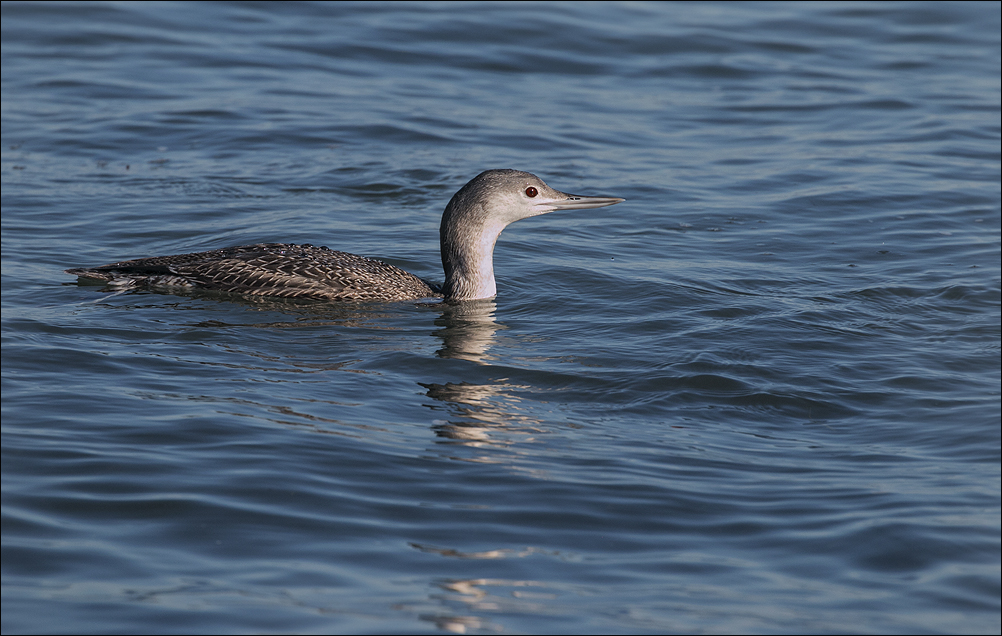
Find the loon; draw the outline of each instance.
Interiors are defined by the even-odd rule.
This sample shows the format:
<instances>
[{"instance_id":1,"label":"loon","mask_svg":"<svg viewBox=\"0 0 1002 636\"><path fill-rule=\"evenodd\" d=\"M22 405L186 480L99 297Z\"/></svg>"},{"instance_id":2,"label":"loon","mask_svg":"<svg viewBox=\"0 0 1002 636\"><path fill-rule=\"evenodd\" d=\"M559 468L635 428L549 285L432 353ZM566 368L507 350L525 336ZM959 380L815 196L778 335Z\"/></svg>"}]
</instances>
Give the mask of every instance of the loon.
<instances>
[{"instance_id":1,"label":"loon","mask_svg":"<svg viewBox=\"0 0 1002 636\"><path fill-rule=\"evenodd\" d=\"M493 267L493 250L498 237L505 227L518 220L559 210L598 208L621 203L625 198L577 196L555 190L531 173L505 169L483 171L458 191L444 210L440 228L441 256L445 274L444 285L436 287L399 268L376 260L309 244L264 243L185 254L128 260L96 267L68 269L66 273L85 279L104 281L116 287L175 287L213 290L245 295L342 301L368 301L387 302L442 297L449 302L493 298L497 293Z\"/></svg>"}]
</instances>

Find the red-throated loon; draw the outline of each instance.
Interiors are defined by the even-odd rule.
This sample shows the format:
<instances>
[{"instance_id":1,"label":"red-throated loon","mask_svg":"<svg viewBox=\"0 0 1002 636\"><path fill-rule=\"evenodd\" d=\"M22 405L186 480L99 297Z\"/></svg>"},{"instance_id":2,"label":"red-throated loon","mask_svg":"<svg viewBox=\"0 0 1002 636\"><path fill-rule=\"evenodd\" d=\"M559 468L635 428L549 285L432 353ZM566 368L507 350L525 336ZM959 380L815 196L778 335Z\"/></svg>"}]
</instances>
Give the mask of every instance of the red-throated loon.
<instances>
[{"instance_id":1,"label":"red-throated loon","mask_svg":"<svg viewBox=\"0 0 1002 636\"><path fill-rule=\"evenodd\" d=\"M597 208L623 202L622 198L577 196L554 190L533 174L514 170L487 170L470 181L454 195L444 211L440 229L441 254L446 280L440 288L431 286L413 274L377 260L307 244L257 244L186 254L129 260L91 268L68 269L66 273L123 287L178 287L214 290L246 295L352 301L401 301L443 296L447 300L471 300L495 297L496 287L493 266L493 251L498 236L509 223L558 210Z\"/></svg>"}]
</instances>

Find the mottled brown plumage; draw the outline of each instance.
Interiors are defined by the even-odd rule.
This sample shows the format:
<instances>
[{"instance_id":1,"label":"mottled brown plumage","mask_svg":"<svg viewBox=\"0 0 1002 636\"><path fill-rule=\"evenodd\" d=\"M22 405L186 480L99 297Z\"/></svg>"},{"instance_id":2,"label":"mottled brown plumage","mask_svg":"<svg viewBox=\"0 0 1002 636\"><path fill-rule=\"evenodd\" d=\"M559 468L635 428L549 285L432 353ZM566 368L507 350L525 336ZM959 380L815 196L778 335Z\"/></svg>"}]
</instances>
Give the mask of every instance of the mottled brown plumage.
<instances>
[{"instance_id":1,"label":"mottled brown plumage","mask_svg":"<svg viewBox=\"0 0 1002 636\"><path fill-rule=\"evenodd\" d=\"M123 286L134 286L200 288L246 295L354 301L402 301L441 295L418 277L401 269L374 259L306 244L300 245L271 243L244 246L187 254L129 260L93 268L69 269L66 273Z\"/></svg>"}]
</instances>

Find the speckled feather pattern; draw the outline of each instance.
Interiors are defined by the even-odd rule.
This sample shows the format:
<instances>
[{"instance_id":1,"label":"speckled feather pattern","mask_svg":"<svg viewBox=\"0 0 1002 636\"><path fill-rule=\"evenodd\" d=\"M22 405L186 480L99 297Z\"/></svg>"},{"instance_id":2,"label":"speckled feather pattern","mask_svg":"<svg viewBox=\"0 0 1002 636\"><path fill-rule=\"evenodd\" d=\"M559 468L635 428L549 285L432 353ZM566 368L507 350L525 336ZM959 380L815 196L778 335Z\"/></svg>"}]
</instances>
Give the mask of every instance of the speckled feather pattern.
<instances>
[{"instance_id":1,"label":"speckled feather pattern","mask_svg":"<svg viewBox=\"0 0 1002 636\"><path fill-rule=\"evenodd\" d=\"M117 286L179 287L204 289L248 295L347 301L402 301L441 296L438 292L416 276L394 266L361 256L306 244L267 243L170 256L154 257L119 262L92 268L71 269L66 272L83 278L99 280Z\"/></svg>"}]
</instances>

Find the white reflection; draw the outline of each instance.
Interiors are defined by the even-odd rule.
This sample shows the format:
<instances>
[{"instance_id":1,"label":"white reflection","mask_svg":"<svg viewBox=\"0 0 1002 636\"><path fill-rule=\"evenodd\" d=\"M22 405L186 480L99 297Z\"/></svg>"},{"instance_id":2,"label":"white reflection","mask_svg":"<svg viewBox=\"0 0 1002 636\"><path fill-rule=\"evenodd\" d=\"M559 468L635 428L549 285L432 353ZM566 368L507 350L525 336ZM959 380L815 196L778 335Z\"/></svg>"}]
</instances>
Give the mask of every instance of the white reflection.
<instances>
[{"instance_id":1,"label":"white reflection","mask_svg":"<svg viewBox=\"0 0 1002 636\"><path fill-rule=\"evenodd\" d=\"M506 327L497 323L495 317L496 305L493 300L477 300L458 303L445 303L441 304L442 314L435 322L443 328L434 334L443 340L443 348L437 352L440 357L460 359L486 364L488 350L495 344L495 332Z\"/></svg>"}]
</instances>

